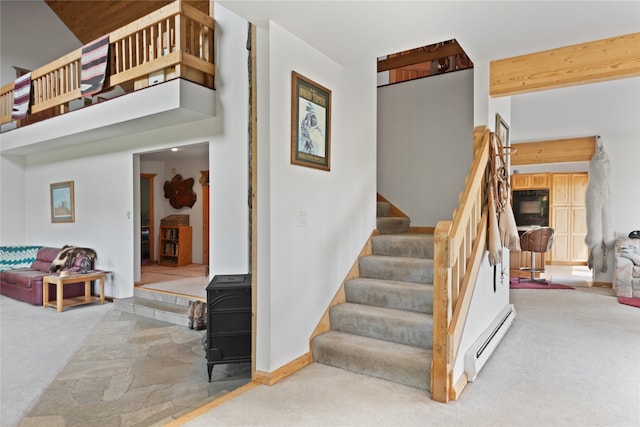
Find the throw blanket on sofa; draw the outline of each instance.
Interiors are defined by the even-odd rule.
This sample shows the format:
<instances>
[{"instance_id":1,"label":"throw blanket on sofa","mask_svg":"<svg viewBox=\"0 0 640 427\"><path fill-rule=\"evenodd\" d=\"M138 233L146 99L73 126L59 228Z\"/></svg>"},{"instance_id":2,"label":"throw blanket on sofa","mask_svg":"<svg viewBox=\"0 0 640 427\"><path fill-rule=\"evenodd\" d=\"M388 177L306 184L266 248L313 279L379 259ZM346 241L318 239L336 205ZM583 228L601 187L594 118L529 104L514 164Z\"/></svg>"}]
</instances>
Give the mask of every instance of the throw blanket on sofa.
<instances>
[{"instance_id":1,"label":"throw blanket on sofa","mask_svg":"<svg viewBox=\"0 0 640 427\"><path fill-rule=\"evenodd\" d=\"M35 260L38 252L43 246L0 246L0 271L12 269L30 267Z\"/></svg>"},{"instance_id":2,"label":"throw blanket on sofa","mask_svg":"<svg viewBox=\"0 0 640 427\"><path fill-rule=\"evenodd\" d=\"M109 46L109 35L105 35L83 46L82 50L81 65L81 96L89 96L101 92L106 77Z\"/></svg>"},{"instance_id":3,"label":"throw blanket on sofa","mask_svg":"<svg viewBox=\"0 0 640 427\"><path fill-rule=\"evenodd\" d=\"M28 73L15 80L14 89L14 99L12 113L12 118L13 120L25 118L27 115L29 109L31 97L31 73Z\"/></svg>"}]
</instances>

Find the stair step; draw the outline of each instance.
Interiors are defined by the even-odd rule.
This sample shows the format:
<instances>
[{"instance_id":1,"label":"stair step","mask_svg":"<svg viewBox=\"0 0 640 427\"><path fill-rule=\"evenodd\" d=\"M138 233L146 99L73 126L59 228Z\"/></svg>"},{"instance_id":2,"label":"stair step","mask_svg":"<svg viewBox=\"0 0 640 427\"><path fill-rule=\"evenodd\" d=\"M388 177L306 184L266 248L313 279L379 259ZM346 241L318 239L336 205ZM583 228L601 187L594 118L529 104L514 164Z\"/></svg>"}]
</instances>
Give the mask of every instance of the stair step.
<instances>
[{"instance_id":1,"label":"stair step","mask_svg":"<svg viewBox=\"0 0 640 427\"><path fill-rule=\"evenodd\" d=\"M372 251L374 255L379 255L405 257L426 258L433 259L434 251L434 244L433 235L429 234L404 233L398 234L389 234L374 236L372 239Z\"/></svg>"},{"instance_id":2,"label":"stair step","mask_svg":"<svg viewBox=\"0 0 640 427\"><path fill-rule=\"evenodd\" d=\"M197 300L206 302L206 298L199 297L174 293L139 287L134 287L134 297L144 298L153 300L163 302L180 305L187 307L190 300Z\"/></svg>"},{"instance_id":3,"label":"stair step","mask_svg":"<svg viewBox=\"0 0 640 427\"><path fill-rule=\"evenodd\" d=\"M133 297L114 299L114 307L121 311L170 323L181 326L188 327L188 300L202 300L194 297L190 298L186 297L136 288Z\"/></svg>"},{"instance_id":4,"label":"stair step","mask_svg":"<svg viewBox=\"0 0 640 427\"><path fill-rule=\"evenodd\" d=\"M382 202L378 201L377 204L377 217L385 217L389 216L391 208L391 204L387 202Z\"/></svg>"},{"instance_id":5,"label":"stair step","mask_svg":"<svg viewBox=\"0 0 640 427\"><path fill-rule=\"evenodd\" d=\"M348 280L345 286L346 301L351 303L362 304L392 309L402 310L427 314L433 314L433 286L429 284L362 278Z\"/></svg>"},{"instance_id":6,"label":"stair step","mask_svg":"<svg viewBox=\"0 0 640 427\"><path fill-rule=\"evenodd\" d=\"M377 227L379 234L388 234L403 233L407 232L410 224L410 219L406 217L377 217Z\"/></svg>"},{"instance_id":7,"label":"stair step","mask_svg":"<svg viewBox=\"0 0 640 427\"><path fill-rule=\"evenodd\" d=\"M312 350L314 361L328 365L379 378L419 389L429 390L432 353L430 350L334 331L330 331L314 338L312 342Z\"/></svg>"},{"instance_id":8,"label":"stair step","mask_svg":"<svg viewBox=\"0 0 640 427\"><path fill-rule=\"evenodd\" d=\"M432 348L432 335L433 319L431 315L406 311L349 303L344 303L333 306L330 311L330 322L332 330L423 348Z\"/></svg>"},{"instance_id":9,"label":"stair step","mask_svg":"<svg viewBox=\"0 0 640 427\"><path fill-rule=\"evenodd\" d=\"M372 255L362 257L358 259L359 267L360 277L377 279L409 282L422 283L433 283L433 260L422 258L396 257Z\"/></svg>"}]
</instances>

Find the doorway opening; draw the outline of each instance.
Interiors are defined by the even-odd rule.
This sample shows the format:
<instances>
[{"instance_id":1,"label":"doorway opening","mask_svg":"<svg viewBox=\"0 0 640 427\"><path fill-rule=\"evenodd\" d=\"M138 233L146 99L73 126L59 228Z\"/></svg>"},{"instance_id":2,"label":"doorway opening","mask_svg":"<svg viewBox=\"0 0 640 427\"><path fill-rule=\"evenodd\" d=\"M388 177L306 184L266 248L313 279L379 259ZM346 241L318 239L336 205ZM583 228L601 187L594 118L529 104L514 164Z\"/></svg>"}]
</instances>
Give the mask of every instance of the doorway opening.
<instances>
[{"instance_id":1,"label":"doorway opening","mask_svg":"<svg viewBox=\"0 0 640 427\"><path fill-rule=\"evenodd\" d=\"M170 149L140 154L140 202L140 231L137 235L140 240L140 279L134 284L140 287L202 299L206 297L205 290L208 280L210 258L209 253L209 143L193 144ZM189 193L189 203L177 203L169 197L175 195L171 188L171 183L181 181L180 189L186 187Z\"/></svg>"}]
</instances>

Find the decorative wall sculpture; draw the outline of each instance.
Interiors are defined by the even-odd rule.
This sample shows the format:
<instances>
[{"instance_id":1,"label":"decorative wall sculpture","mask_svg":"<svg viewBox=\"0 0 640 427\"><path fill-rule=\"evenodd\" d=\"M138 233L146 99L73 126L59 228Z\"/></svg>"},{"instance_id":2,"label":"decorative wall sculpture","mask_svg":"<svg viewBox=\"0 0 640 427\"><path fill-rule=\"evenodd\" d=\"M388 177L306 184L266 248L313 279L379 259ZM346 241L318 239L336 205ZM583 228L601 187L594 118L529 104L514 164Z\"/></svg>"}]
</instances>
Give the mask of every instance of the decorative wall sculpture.
<instances>
[{"instance_id":1,"label":"decorative wall sculpture","mask_svg":"<svg viewBox=\"0 0 640 427\"><path fill-rule=\"evenodd\" d=\"M163 188L165 198L169 199L170 204L173 208L178 209L185 207L193 207L197 199L197 195L193 190L194 180L193 178L183 179L180 174L176 174L170 181L165 181Z\"/></svg>"}]
</instances>

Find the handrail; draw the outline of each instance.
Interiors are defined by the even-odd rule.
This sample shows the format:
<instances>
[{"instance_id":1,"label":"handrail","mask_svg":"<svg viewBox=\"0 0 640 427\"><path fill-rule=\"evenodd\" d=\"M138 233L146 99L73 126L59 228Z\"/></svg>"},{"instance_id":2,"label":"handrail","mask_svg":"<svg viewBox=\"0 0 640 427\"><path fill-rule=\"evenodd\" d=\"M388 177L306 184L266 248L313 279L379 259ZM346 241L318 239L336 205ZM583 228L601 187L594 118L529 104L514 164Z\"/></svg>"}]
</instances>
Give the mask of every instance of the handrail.
<instances>
[{"instance_id":1,"label":"handrail","mask_svg":"<svg viewBox=\"0 0 640 427\"><path fill-rule=\"evenodd\" d=\"M478 273L483 252L486 246L486 234L488 213L486 203L484 180L489 157L490 138L491 132L483 127L479 127L474 130L474 143L475 151L470 173L465 182L465 187L460 196L459 206L454 212L452 221L439 221L436 226L434 237L434 304L433 353L431 381L432 398L437 401L446 402L457 397L453 374L453 364L456 358L465 322Z\"/></svg>"},{"instance_id":2,"label":"handrail","mask_svg":"<svg viewBox=\"0 0 640 427\"><path fill-rule=\"evenodd\" d=\"M215 67L213 63L214 55L213 49L214 19L180 0L177 0L133 22L110 33L109 62L109 76L103 87L103 93L120 85L127 92L147 86L149 75L163 71L165 79L182 78L213 88ZM81 98L80 82L82 49L80 48L60 58L33 71L31 77L33 87L32 92L31 113L35 114L56 107L60 107L60 113L68 112L68 102ZM0 124L10 123L13 105L14 82L0 88Z\"/></svg>"}]
</instances>

